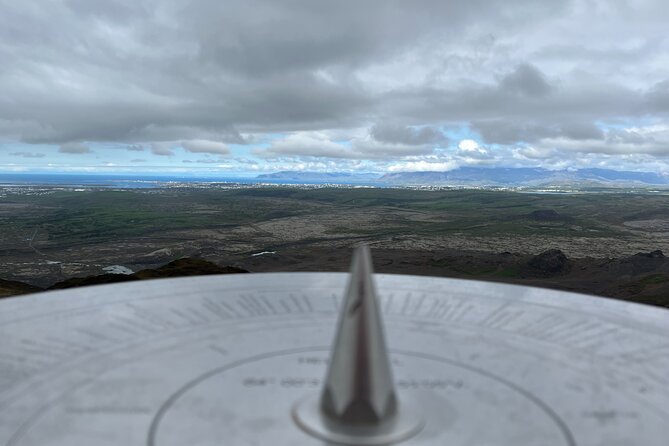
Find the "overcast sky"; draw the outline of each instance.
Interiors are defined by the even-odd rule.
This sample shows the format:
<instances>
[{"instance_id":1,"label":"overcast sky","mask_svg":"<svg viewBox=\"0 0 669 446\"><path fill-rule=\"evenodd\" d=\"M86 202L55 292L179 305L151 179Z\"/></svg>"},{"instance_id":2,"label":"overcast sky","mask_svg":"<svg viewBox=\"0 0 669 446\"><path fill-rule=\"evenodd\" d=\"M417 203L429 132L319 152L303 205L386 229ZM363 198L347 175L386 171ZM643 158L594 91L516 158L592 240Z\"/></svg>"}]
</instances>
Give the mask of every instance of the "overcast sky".
<instances>
[{"instance_id":1,"label":"overcast sky","mask_svg":"<svg viewBox=\"0 0 669 446\"><path fill-rule=\"evenodd\" d=\"M0 0L0 171L25 170L127 172L257 172L293 169L343 171L447 170L460 166L534 166L554 169L592 167L669 172L669 10L665 0L504 0L465 0L210 1L82 0L35 1Z\"/></svg>"}]
</instances>

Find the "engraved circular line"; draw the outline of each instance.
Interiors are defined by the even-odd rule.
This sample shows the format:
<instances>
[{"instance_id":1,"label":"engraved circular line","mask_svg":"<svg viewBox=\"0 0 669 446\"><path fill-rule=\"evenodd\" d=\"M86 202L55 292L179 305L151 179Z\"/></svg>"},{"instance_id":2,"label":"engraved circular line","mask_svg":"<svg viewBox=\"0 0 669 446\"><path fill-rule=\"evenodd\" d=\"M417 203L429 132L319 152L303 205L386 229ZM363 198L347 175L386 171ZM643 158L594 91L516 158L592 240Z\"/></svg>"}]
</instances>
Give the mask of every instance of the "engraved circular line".
<instances>
[{"instance_id":1,"label":"engraved circular line","mask_svg":"<svg viewBox=\"0 0 669 446\"><path fill-rule=\"evenodd\" d=\"M7 442L6 446L14 445L30 430L37 420L43 416L45 412L55 406L66 396L84 386L89 384L99 378L102 375L94 375L86 378L69 387L52 400L46 403L34 412L16 429L14 433ZM104 353L93 355L93 358L109 356L118 351L124 351L130 348L140 347L148 343L145 341L124 344ZM213 330L210 327L195 326L197 327L191 327L187 330L180 330L176 333L171 333L167 337L171 338L187 334L204 330ZM126 365L138 359L134 357L129 359L114 362L114 366L106 369L104 373ZM150 353L154 354L163 350L168 350L173 349L174 345L151 351ZM176 345L179 346L188 345L196 340L190 338L188 341ZM256 331L255 327L247 330L243 329L234 333L250 331ZM289 325L286 327L293 327L293 325ZM21 398L20 394L17 398ZM211 336L207 335L205 338Z\"/></svg>"},{"instance_id":2,"label":"engraved circular line","mask_svg":"<svg viewBox=\"0 0 669 446\"><path fill-rule=\"evenodd\" d=\"M85 380L71 387L54 400L46 404L21 425L10 439L7 444L14 444L20 438L30 429L27 425L34 424L36 418L41 417L45 411L53 406L66 395L75 390L95 380L98 377L93 377ZM95 354L93 357L107 356L113 352L125 350L129 347L133 348L146 344L146 337L143 341L130 343L115 347L111 350L101 354ZM188 333L199 331L205 329L209 330L212 327L195 326L197 327L189 327L184 332ZM169 334L168 337L174 337L184 334L183 328ZM247 323L244 318L236 320L224 320L219 323L231 322L234 323ZM396 316L398 321L408 318L407 316L403 317L393 315L393 320ZM131 359L126 361L116 362L119 364L125 364L133 361ZM192 339L183 344L185 344L193 342ZM255 331L255 328L251 328L250 331ZM428 330L424 333L430 333ZM248 331L244 329L240 331ZM80 362L79 358L76 362ZM305 324L299 324L302 326ZM410 321L405 322L410 323Z\"/></svg>"},{"instance_id":3,"label":"engraved circular line","mask_svg":"<svg viewBox=\"0 0 669 446\"><path fill-rule=\"evenodd\" d=\"M187 392L201 383L214 376L239 366L266 359L298 353L313 351L329 351L331 347L316 346L291 349L279 350L256 355L239 360L211 370L186 383L169 397L159 408L151 422L147 438L147 446L156 446L156 437L158 428L167 411ZM451 359L424 353L405 350L390 349L390 353L396 353L407 356L411 356L448 364L468 370L491 379L515 391L524 397L537 407L555 423L568 446L577 446L574 436L567 425L551 407L538 397L529 391L507 380L489 372Z\"/></svg>"}]
</instances>

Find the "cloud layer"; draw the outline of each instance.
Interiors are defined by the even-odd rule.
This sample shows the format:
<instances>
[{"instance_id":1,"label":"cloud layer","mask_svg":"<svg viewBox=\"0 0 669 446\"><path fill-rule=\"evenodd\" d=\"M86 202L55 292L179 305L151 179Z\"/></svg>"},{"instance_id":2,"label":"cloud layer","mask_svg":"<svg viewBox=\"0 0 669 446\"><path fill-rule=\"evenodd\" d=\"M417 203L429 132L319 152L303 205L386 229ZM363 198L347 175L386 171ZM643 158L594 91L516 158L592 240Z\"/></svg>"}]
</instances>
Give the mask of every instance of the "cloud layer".
<instances>
[{"instance_id":1,"label":"cloud layer","mask_svg":"<svg viewBox=\"0 0 669 446\"><path fill-rule=\"evenodd\" d=\"M43 3L0 0L0 153L31 162L80 159L102 164L95 156L124 147L131 160L215 163L225 158L229 166L270 169L293 165L312 166L320 162L327 168L393 170L408 168L434 170L467 164L534 165L549 167L596 165L669 171L669 39L665 36L669 13L662 0L611 1L493 0L388 2L383 0L329 2L257 0L183 2L148 0L71 0ZM192 153L206 158L183 158Z\"/></svg>"}]
</instances>

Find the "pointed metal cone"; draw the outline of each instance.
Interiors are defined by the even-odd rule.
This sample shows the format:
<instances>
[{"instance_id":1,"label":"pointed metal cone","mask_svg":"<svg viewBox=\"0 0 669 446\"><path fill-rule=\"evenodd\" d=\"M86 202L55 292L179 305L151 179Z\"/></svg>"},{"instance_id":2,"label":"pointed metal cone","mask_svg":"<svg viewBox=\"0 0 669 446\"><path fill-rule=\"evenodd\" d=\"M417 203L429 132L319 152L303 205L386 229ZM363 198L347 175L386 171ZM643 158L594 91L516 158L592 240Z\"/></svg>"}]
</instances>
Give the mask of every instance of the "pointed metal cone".
<instances>
[{"instance_id":1,"label":"pointed metal cone","mask_svg":"<svg viewBox=\"0 0 669 446\"><path fill-rule=\"evenodd\" d=\"M377 424L392 417L397 412L397 402L378 304L373 279L373 270L370 251L367 245L357 247L353 256L350 279L340 314L338 329L335 339L325 383L320 403L322 411L330 418L345 424Z\"/></svg>"}]
</instances>

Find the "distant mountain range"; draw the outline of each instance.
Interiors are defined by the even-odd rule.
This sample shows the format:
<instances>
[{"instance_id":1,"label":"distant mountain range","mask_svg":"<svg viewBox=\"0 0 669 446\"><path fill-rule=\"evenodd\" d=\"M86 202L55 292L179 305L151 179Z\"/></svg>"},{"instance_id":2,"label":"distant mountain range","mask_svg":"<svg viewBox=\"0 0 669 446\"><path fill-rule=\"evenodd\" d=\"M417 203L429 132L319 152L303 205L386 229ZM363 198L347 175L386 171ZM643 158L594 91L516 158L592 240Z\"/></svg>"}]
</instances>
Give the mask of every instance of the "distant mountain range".
<instances>
[{"instance_id":1,"label":"distant mountain range","mask_svg":"<svg viewBox=\"0 0 669 446\"><path fill-rule=\"evenodd\" d=\"M669 178L653 172L620 171L594 168L574 170L550 170L539 168L491 168L463 167L451 171L443 172L406 172L390 173L382 176L379 181L396 184L419 184L496 186L561 186L590 184L595 185L639 186L644 185L669 185Z\"/></svg>"},{"instance_id":2,"label":"distant mountain range","mask_svg":"<svg viewBox=\"0 0 669 446\"><path fill-rule=\"evenodd\" d=\"M257 176L258 180L269 181L292 182L358 184L370 183L394 185L432 185L455 186L509 186L514 187L525 186L529 187L582 185L601 186L636 186L669 185L669 177L652 172L621 171L593 168L574 170L551 170L540 168L498 168L462 167L451 171L437 172L430 171L408 172L398 172L383 174L365 174L338 172L325 173L315 172L285 171Z\"/></svg>"}]
</instances>

